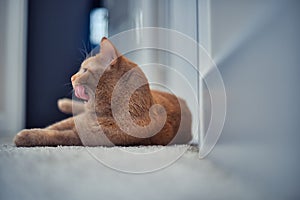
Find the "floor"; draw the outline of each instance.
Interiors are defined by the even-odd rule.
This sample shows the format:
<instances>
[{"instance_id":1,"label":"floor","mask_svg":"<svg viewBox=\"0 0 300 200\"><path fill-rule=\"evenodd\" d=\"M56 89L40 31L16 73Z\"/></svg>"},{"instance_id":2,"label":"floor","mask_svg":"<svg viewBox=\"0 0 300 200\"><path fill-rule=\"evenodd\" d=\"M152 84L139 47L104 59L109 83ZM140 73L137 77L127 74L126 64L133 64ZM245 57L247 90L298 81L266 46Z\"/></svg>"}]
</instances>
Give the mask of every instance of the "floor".
<instances>
[{"instance_id":1,"label":"floor","mask_svg":"<svg viewBox=\"0 0 300 200\"><path fill-rule=\"evenodd\" d=\"M202 160L198 159L198 147L188 147L183 156L172 164L156 171L147 173L135 174L118 171L101 163L94 155L105 155L110 158L116 158L120 149L136 153L152 152L162 148L158 146L144 147L115 147L111 148L99 147L94 148L80 147L61 147L17 148L11 144L11 137L0 137L0 199L13 200L45 199L119 199L233 199L293 199L298 197L297 188L293 188L292 184L286 182L280 183L286 179L286 174L277 174L278 171L286 170L282 164L271 169L267 163L262 161L266 158L271 161L277 158L271 150L260 145L252 146L243 146L227 145L220 143L209 156ZM169 146L165 155L152 162L158 162L168 159L168 157L186 146ZM129 160L129 166L137 166ZM257 150L264 154L256 154ZM126 162L127 158L119 158Z\"/></svg>"}]
</instances>

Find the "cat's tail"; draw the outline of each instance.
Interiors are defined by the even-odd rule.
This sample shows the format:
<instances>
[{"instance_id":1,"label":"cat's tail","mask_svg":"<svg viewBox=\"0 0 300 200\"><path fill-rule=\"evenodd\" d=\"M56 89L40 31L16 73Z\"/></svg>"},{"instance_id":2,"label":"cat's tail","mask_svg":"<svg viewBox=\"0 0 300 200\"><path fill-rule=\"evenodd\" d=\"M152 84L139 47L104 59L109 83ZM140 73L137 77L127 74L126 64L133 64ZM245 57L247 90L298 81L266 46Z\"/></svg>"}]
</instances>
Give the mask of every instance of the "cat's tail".
<instances>
[{"instance_id":1,"label":"cat's tail","mask_svg":"<svg viewBox=\"0 0 300 200\"><path fill-rule=\"evenodd\" d=\"M64 99L59 99L57 102L58 107L60 111L66 114L72 114L76 115L81 113L84 112L85 108L83 103L66 98L62 98ZM73 109L74 107L74 111Z\"/></svg>"}]
</instances>

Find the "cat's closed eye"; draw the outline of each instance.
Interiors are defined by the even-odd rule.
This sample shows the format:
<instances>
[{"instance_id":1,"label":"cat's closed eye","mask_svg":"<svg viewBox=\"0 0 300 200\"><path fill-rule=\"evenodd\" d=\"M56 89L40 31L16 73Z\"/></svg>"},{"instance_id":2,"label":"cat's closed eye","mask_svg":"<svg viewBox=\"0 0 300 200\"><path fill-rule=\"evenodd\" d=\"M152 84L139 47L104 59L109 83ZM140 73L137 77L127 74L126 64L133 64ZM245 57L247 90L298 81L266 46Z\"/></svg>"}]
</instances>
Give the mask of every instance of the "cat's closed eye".
<instances>
[{"instance_id":1,"label":"cat's closed eye","mask_svg":"<svg viewBox=\"0 0 300 200\"><path fill-rule=\"evenodd\" d=\"M82 70L84 74L87 70L87 68L84 68Z\"/></svg>"}]
</instances>

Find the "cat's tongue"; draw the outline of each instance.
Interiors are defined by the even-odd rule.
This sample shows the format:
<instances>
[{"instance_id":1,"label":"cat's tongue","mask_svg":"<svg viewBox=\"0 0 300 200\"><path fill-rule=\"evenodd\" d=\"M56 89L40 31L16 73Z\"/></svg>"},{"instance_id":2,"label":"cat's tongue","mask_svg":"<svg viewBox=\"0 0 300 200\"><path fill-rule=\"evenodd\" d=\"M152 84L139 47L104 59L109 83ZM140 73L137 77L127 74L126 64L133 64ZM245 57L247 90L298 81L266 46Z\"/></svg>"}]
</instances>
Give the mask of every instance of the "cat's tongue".
<instances>
[{"instance_id":1,"label":"cat's tongue","mask_svg":"<svg viewBox=\"0 0 300 200\"><path fill-rule=\"evenodd\" d=\"M75 96L81 99L85 100L89 100L89 96L86 94L84 86L80 85L76 85L78 86L75 86Z\"/></svg>"}]
</instances>

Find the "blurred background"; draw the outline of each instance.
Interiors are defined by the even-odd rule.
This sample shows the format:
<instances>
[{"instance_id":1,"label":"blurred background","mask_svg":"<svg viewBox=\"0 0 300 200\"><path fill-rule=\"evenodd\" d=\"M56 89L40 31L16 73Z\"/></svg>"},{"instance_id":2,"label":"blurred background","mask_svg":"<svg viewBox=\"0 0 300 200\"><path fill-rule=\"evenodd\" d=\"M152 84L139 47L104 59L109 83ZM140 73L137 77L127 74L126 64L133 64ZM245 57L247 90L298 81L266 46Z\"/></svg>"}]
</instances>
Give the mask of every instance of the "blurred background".
<instances>
[{"instance_id":1,"label":"blurred background","mask_svg":"<svg viewBox=\"0 0 300 200\"><path fill-rule=\"evenodd\" d=\"M299 45L298 34L300 30L298 21L299 5L298 0L279 1L281 0L247 1L230 0L225 2L218 0L192 0L188 1L172 0L145 0L141 1L131 0L80 0L76 1L68 0L41 1L37 0L0 0L0 21L1 25L0 34L0 95L0 128L1 134L14 134L23 128L43 127L67 117L58 110L56 103L57 99L71 96L70 76L76 72L87 53L97 45L103 36L113 36L123 31L135 28L150 27L157 27L168 28L184 34L203 45L216 63L223 77L228 99L228 109L224 132L237 138L242 131L251 133L262 131L266 134L281 133L288 130L298 130L298 105ZM150 62L162 63L172 67L180 72L188 79L194 90L199 93L199 82L196 74L190 63L179 57L161 52L146 51L127 56L139 64ZM148 72L149 77L157 76L167 84L173 87L180 88L181 84L171 75L153 70ZM181 96L187 100L194 117L193 125L197 127L199 114L198 110L182 88ZM204 126L208 126L210 119L210 103L208 91L203 93L208 94L205 98L205 113L202 117ZM196 51L190 53L195 55L193 59L198 59ZM196 139L197 130L194 134Z\"/></svg>"},{"instance_id":2,"label":"blurred background","mask_svg":"<svg viewBox=\"0 0 300 200\"><path fill-rule=\"evenodd\" d=\"M44 1L34 0L0 0L0 43L0 128L1 134L14 134L23 128L43 127L67 117L58 110L56 103L57 99L71 96L70 76L75 73L84 59L86 53L95 47L103 36L113 36L119 33L133 28L152 27L159 27L172 29L184 34L203 45L216 63L223 77L228 99L227 106L227 117L223 133L229 137L240 137L242 132L249 136L256 132L262 132L267 135L282 134L287 131L294 132L299 129L299 105L299 87L299 41L298 36L300 31L298 22L299 4L297 0L279 1L281 0L249 1L230 0L225 2L218 0L192 0L188 1L172 0L145 0L141 1L131 0L80 0L76 1L68 0L49 0ZM199 81L191 65L181 58L161 52L150 52L127 56L139 64L146 61L167 64L182 73L189 81L195 91L199 93ZM171 75L153 70L146 73L150 76L158 76L167 84L180 89L181 84ZM194 121L194 126L198 125L199 113L197 107L193 107L191 99L182 88L181 96L186 99L193 113ZM204 101L206 114L202 117L205 127L210 123L210 103L208 91ZM191 52L196 60L197 52ZM195 138L199 132L194 132Z\"/></svg>"},{"instance_id":3,"label":"blurred background","mask_svg":"<svg viewBox=\"0 0 300 200\"><path fill-rule=\"evenodd\" d=\"M300 38L300 1L296 0L191 0L187 1L177 0L102 0L0 0L0 135L13 135L23 128L43 127L67 117L58 111L56 104L57 99L71 96L70 76L77 71L87 52L97 45L102 36L111 36L133 28L152 27L170 28L186 35L204 46L217 64L224 81L227 97L227 113L222 135L210 159L219 167L238 176L258 190L264 190L265 197L271 196L280 199L296 199L299 195L299 168L300 92L299 88L300 82ZM139 64L147 59L164 63L181 72L189 81L199 97L199 81L190 64L181 58L160 52L157 54L149 51L140 56L127 55ZM152 70L146 75L159 77L167 84L180 88L182 84L167 73L162 73ZM204 112L201 120L206 128L209 122L211 109L208 90L204 87ZM189 96L183 90L181 96L186 99L193 113L195 127L198 123L199 112L193 106ZM198 61L196 52L192 53ZM197 130L194 135L197 142ZM170 41L174 44L178 41Z\"/></svg>"},{"instance_id":4,"label":"blurred background","mask_svg":"<svg viewBox=\"0 0 300 200\"><path fill-rule=\"evenodd\" d=\"M43 127L68 117L59 111L56 103L59 98L67 97L71 98L72 90L70 83L70 77L77 71L88 52L98 45L103 36L110 37L127 30L146 27L156 27L169 28L185 34L193 40L198 41L199 31L199 19L197 7L199 1L191 1L185 2L177 0L171 1L146 0L142 1L129 0L119 1L113 0L109 1L103 0L80 0L76 1L68 0L41 1L37 0L1 0L1 57L1 93L1 107L0 130L2 134L9 134L13 135L23 128L30 128ZM190 80L197 99L198 82L196 70L187 62L180 58L162 51L147 49L129 53L125 55L140 65L150 63L160 63L168 65L173 65ZM158 77L164 83L178 88L182 87L174 77L163 72L149 69L146 73L148 77ZM183 89L178 95L188 100L194 116L195 142L197 135L198 115L197 108L193 104L194 100L185 97L187 92ZM193 51L194 59L196 60L197 51ZM184 10L190 10L187 14Z\"/></svg>"}]
</instances>

